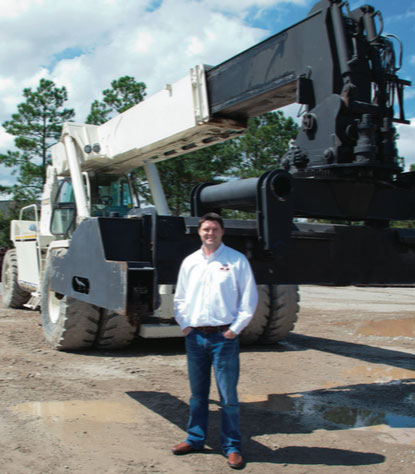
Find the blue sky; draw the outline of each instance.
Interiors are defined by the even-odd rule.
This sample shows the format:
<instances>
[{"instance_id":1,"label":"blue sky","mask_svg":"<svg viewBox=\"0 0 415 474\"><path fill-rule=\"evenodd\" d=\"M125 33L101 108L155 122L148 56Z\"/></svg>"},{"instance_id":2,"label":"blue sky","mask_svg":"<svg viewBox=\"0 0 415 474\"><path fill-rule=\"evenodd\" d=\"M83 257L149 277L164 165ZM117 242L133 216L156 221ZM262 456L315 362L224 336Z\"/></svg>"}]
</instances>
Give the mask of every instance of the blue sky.
<instances>
[{"instance_id":1,"label":"blue sky","mask_svg":"<svg viewBox=\"0 0 415 474\"><path fill-rule=\"evenodd\" d=\"M58 86L65 85L70 96L66 106L75 108L77 122L84 122L92 101L101 97L101 91L109 87L111 81L127 74L147 84L148 95L161 90L166 84L185 76L190 68L197 64L215 65L260 41L303 19L316 2L309 0L64 0L0 0L0 124L8 119L22 100L23 87L37 87L41 77L52 79ZM384 33L400 36L404 46L403 66L399 76L415 81L415 0L368 0L360 2L350 0L351 10L367 2L383 13ZM397 126L400 137L398 145L400 155L405 157L407 165L415 162L415 86L406 89L406 117L413 120L410 126ZM13 139L0 128L0 152L13 148ZM0 169L0 184L7 184L12 179L8 170ZM285 112L295 114L297 106L292 106Z\"/></svg>"}]
</instances>

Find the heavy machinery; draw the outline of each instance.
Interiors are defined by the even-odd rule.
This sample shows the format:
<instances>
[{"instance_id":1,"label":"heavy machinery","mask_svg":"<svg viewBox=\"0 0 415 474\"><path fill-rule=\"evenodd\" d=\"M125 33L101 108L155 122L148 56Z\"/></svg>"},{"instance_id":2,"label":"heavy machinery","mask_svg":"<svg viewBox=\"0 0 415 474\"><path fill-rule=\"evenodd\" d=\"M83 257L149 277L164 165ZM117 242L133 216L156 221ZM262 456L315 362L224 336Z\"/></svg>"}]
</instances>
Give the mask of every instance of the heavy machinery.
<instances>
[{"instance_id":1,"label":"heavy machinery","mask_svg":"<svg viewBox=\"0 0 415 474\"><path fill-rule=\"evenodd\" d=\"M226 220L226 242L249 257L260 291L260 304L256 316L241 338L247 341L272 342L287 335L297 316L297 284L358 285L414 284L415 231L390 228L390 221L415 219L415 174L403 172L398 162L393 122L406 123L402 92L409 82L399 78L392 37L382 36L382 16L368 4L351 11L346 1L320 0L304 20L215 67L194 67L188 76L100 126L65 123L60 142L52 148L52 160L42 198L39 222L35 205L22 210L20 218L12 222L11 234L15 247L6 254L3 266L3 301L9 306L41 307L45 339L56 349L115 348L128 344L138 334L144 338L180 335L173 318L172 297L181 260L200 245L197 230L198 216L211 210L233 209L256 212L256 220ZM196 186L191 194L191 217L170 216L155 163L244 134L248 118L296 102L302 105L302 128L283 158L282 167L255 178L212 185L208 183ZM145 168L155 205L154 211L139 208L127 173L138 166ZM309 223L310 219L336 220L343 224Z\"/></svg>"}]
</instances>

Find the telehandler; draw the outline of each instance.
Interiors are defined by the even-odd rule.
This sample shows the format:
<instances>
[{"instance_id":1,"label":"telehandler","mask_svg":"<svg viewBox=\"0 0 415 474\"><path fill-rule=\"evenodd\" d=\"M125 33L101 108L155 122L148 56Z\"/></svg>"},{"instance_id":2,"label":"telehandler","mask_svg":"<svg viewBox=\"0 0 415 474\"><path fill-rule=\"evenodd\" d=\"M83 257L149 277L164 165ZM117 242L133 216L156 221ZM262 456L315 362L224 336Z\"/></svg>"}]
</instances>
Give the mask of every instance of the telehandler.
<instances>
[{"instance_id":1,"label":"telehandler","mask_svg":"<svg viewBox=\"0 0 415 474\"><path fill-rule=\"evenodd\" d=\"M415 219L415 174L401 170L397 154L395 123L405 123L403 91L411 83L398 77L402 53L397 56L393 47L397 37L382 36L382 14L369 4L351 11L347 1L320 0L305 19L215 67L197 66L184 78L100 126L64 123L60 142L52 147L52 164L48 167L39 216L36 205L25 207L11 225L11 239L15 245L5 256L2 271L3 302L10 307L41 308L44 335L48 343L57 350L112 349L127 346L136 337L175 337L181 335L173 314L174 286L182 259L201 245L197 234L198 218L206 212L230 209L255 212L256 220L225 220L227 244L247 255L254 271L260 294L259 310L240 338L245 342L271 343L287 336L298 316L298 284L345 285L407 285L415 282L415 230L391 228L390 221ZM249 118L296 102L300 104L301 128L282 160L282 167L249 179L196 186L191 195L191 216L171 216L155 164L164 159L186 159L186 153L243 135ZM129 172L141 165L145 169L155 208L141 208ZM341 224L309 223L318 219Z\"/></svg>"}]
</instances>

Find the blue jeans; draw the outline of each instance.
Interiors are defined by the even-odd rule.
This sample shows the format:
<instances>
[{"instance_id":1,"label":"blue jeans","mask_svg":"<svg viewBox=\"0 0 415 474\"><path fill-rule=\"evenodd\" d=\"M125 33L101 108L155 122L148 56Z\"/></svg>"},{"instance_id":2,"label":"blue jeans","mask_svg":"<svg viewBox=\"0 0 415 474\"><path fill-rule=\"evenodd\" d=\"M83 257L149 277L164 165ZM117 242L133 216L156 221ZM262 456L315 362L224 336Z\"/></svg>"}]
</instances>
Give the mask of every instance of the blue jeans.
<instances>
[{"instance_id":1,"label":"blue jeans","mask_svg":"<svg viewBox=\"0 0 415 474\"><path fill-rule=\"evenodd\" d=\"M220 331L212 334L206 334L194 328L186 337L186 346L189 378L191 394L190 401L190 415L187 429L188 437L185 441L197 449L202 449L206 440L208 424L208 409L211 374L211 366L213 365L216 381L220 397L221 409L221 440L223 453L227 456L232 452L240 452L241 448L240 419L239 405L237 393L237 386L239 375L239 343L238 338L232 339L226 339Z\"/></svg>"}]
</instances>

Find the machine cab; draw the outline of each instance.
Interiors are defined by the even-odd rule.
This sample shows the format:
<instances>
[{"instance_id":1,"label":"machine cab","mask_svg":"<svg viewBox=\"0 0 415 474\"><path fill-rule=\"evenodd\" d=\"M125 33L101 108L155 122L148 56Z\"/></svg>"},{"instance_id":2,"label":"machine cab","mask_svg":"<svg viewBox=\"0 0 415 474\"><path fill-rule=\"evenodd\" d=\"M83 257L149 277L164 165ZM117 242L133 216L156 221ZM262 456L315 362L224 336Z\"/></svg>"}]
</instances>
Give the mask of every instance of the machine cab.
<instances>
[{"instance_id":1,"label":"machine cab","mask_svg":"<svg viewBox=\"0 0 415 474\"><path fill-rule=\"evenodd\" d=\"M117 175L93 173L83 173L85 190L87 195L90 217L125 217L131 209L138 206L138 199L134 192L130 181L128 177L124 175ZM76 224L76 206L72 180L69 178L65 178L60 181L54 202L50 228L53 235L63 238L69 237L75 228Z\"/></svg>"}]
</instances>

